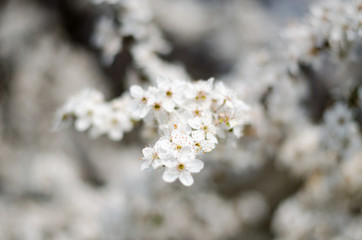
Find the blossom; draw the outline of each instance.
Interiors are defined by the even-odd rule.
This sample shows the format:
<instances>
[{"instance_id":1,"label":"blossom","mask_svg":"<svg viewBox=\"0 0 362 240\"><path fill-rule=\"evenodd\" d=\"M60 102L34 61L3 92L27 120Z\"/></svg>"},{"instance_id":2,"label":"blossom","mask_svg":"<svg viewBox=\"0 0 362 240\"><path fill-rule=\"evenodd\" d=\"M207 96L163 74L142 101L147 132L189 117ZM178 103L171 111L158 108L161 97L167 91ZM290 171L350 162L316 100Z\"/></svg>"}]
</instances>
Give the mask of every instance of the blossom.
<instances>
[{"instance_id":1,"label":"blossom","mask_svg":"<svg viewBox=\"0 0 362 240\"><path fill-rule=\"evenodd\" d=\"M141 170L152 167L154 169L166 167L163 178L166 182L171 182L178 178L184 185L189 186L193 184L191 173L199 172L203 167L203 162L195 157L212 151L218 143L218 137L225 136L227 132L232 132L237 136L241 136L241 130L245 123L248 107L244 102L240 100L235 92L221 83L216 83L214 89L214 78L204 81L189 82L159 77L156 86L150 86L145 89L136 85L131 86L129 93L125 93L120 97L109 102L104 102L97 94L90 92L83 93L72 99L76 99L64 106L61 114L69 114L75 123L75 128L79 131L85 131L89 129L89 134L94 137L106 134L112 141L122 140L124 134L133 128L133 120L143 120L147 128L153 132L157 129L160 136L154 146L145 147L142 151L144 161L141 165Z\"/></svg>"},{"instance_id":2,"label":"blossom","mask_svg":"<svg viewBox=\"0 0 362 240\"><path fill-rule=\"evenodd\" d=\"M163 123L167 121L167 112L172 112L171 108L166 109L165 106L165 100L163 96L161 96L160 91L158 88L154 87L148 87L150 88L146 91L148 92L150 97L149 98L148 106L150 107L150 117L154 117L158 120L159 123ZM150 121L150 118L148 118L144 120Z\"/></svg>"},{"instance_id":3,"label":"blossom","mask_svg":"<svg viewBox=\"0 0 362 240\"><path fill-rule=\"evenodd\" d=\"M187 134L185 134L181 132L178 130L173 130L171 134L171 141L173 145L173 150L177 152L179 152L185 147L191 147L193 144L193 139Z\"/></svg>"},{"instance_id":4,"label":"blossom","mask_svg":"<svg viewBox=\"0 0 362 240\"><path fill-rule=\"evenodd\" d=\"M134 114L140 118L144 118L148 113L150 109L149 102L149 98L150 98L149 94L140 87L135 85L136 86L131 86L130 91L131 96L133 97L133 101L130 104L129 111L134 112Z\"/></svg>"},{"instance_id":5,"label":"blossom","mask_svg":"<svg viewBox=\"0 0 362 240\"><path fill-rule=\"evenodd\" d=\"M71 98L70 100L65 103L62 107L57 110L53 125L53 130L57 130L69 127L74 121L74 110L77 103L74 98Z\"/></svg>"},{"instance_id":6,"label":"blossom","mask_svg":"<svg viewBox=\"0 0 362 240\"><path fill-rule=\"evenodd\" d=\"M120 140L123 138L123 133L132 129L132 123L128 116L124 113L119 111L112 111L111 113L107 115L106 120L107 129L107 133L110 139L115 141Z\"/></svg>"},{"instance_id":7,"label":"blossom","mask_svg":"<svg viewBox=\"0 0 362 240\"><path fill-rule=\"evenodd\" d=\"M169 117L167 122L159 125L159 129L162 135L169 136L170 136L172 131L175 130L180 130L178 131L188 134L192 133L191 132L191 128L187 123L188 114L183 114L176 111L174 112L169 114Z\"/></svg>"},{"instance_id":8,"label":"blossom","mask_svg":"<svg viewBox=\"0 0 362 240\"><path fill-rule=\"evenodd\" d=\"M99 92L95 90L91 89L85 89L76 95L72 97L58 110L56 114L56 118L54 124L54 129L60 129L64 127L70 126L75 120L80 118L81 120L77 121L76 126L77 131L84 131L90 127L92 122L92 117L98 105L103 102L103 95Z\"/></svg>"},{"instance_id":9,"label":"blossom","mask_svg":"<svg viewBox=\"0 0 362 240\"><path fill-rule=\"evenodd\" d=\"M202 130L204 133L206 138L214 143L216 143L218 142L215 136L216 132L216 128L214 124L213 123L213 119L211 115L209 115L202 118L201 117L199 118L190 119L188 122L188 123L193 129L198 130Z\"/></svg>"},{"instance_id":10,"label":"blossom","mask_svg":"<svg viewBox=\"0 0 362 240\"><path fill-rule=\"evenodd\" d=\"M84 101L79 104L75 109L75 112L74 110L76 116L75 125L76 130L80 131L84 131L88 129L93 124L95 116L100 109L98 105L92 101Z\"/></svg>"},{"instance_id":11,"label":"blossom","mask_svg":"<svg viewBox=\"0 0 362 240\"><path fill-rule=\"evenodd\" d=\"M201 81L203 80L197 81L198 82L192 84L188 84L186 91L185 89L185 95L187 99L188 97L190 105L195 105L199 106L203 108L208 108L211 104L212 103L211 98L213 87L214 78L211 78L206 81Z\"/></svg>"},{"instance_id":12,"label":"blossom","mask_svg":"<svg viewBox=\"0 0 362 240\"><path fill-rule=\"evenodd\" d=\"M177 80L172 81L166 78L161 77L157 77L157 86L160 91L160 93L163 98L163 105L166 111L169 112L173 112L176 105L178 105L182 104L184 100L182 92L183 92L186 84L182 81L175 81Z\"/></svg>"},{"instance_id":13,"label":"blossom","mask_svg":"<svg viewBox=\"0 0 362 240\"><path fill-rule=\"evenodd\" d=\"M204 163L200 160L195 158L191 151L188 149L184 149L177 159L177 161L176 162L172 162L166 165L166 168L163 175L163 180L167 182L173 182L178 178L183 185L187 186L191 186L194 182L194 180L191 174L192 173L196 173L203 169L204 165Z\"/></svg>"},{"instance_id":14,"label":"blossom","mask_svg":"<svg viewBox=\"0 0 362 240\"><path fill-rule=\"evenodd\" d=\"M93 35L92 42L96 47L101 48L102 52L102 59L104 63L108 65L112 63L116 54L121 51L122 47L122 42L120 38L120 33L114 25L112 19L105 17L101 17L98 21L96 26L96 30L95 30L97 34ZM99 4L105 0L93 0L99 2L95 2L95 4ZM119 0L111 0L115 2ZM112 4L112 1L107 3Z\"/></svg>"},{"instance_id":15,"label":"blossom","mask_svg":"<svg viewBox=\"0 0 362 240\"><path fill-rule=\"evenodd\" d=\"M204 131L202 130L192 131L192 136L194 143L194 149L197 154L200 150L203 152L208 152L212 151L215 147L215 143L217 143L217 139L213 136L212 140L206 138L206 135Z\"/></svg>"},{"instance_id":16,"label":"blossom","mask_svg":"<svg viewBox=\"0 0 362 240\"><path fill-rule=\"evenodd\" d=\"M160 142L157 142L155 146L153 147L147 147L142 150L143 156L144 161L141 166L141 170L143 170L150 167L151 165L155 170L163 165L163 161L161 160L162 154L160 146Z\"/></svg>"}]
</instances>

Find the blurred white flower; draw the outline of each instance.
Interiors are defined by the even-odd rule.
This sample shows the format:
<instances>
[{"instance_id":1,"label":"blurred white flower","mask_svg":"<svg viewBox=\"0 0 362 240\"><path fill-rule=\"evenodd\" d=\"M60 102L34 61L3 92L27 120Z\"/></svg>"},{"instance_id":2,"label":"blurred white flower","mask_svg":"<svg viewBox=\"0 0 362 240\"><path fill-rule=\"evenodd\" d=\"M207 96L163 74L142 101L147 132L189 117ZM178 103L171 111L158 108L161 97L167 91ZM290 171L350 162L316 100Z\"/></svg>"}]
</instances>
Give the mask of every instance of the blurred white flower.
<instances>
[{"instance_id":1,"label":"blurred white flower","mask_svg":"<svg viewBox=\"0 0 362 240\"><path fill-rule=\"evenodd\" d=\"M149 93L143 90L141 87L137 86L131 86L130 90L130 94L133 98L134 100L131 102L130 106L129 111L134 112L136 116L138 116L140 118L144 118L148 113L150 109L149 99L150 97Z\"/></svg>"}]
</instances>

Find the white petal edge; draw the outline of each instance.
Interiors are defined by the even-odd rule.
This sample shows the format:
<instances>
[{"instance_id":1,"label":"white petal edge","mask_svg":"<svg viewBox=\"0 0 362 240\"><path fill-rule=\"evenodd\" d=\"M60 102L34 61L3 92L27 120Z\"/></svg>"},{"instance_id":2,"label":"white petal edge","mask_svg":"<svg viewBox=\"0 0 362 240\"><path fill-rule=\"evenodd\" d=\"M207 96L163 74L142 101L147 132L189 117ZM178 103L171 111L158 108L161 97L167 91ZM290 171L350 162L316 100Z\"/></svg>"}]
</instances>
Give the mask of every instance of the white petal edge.
<instances>
[{"instance_id":1,"label":"white petal edge","mask_svg":"<svg viewBox=\"0 0 362 240\"><path fill-rule=\"evenodd\" d=\"M182 171L180 174L179 178L181 183L185 186L191 186L194 182L194 180L191 174L189 173L191 172L186 171Z\"/></svg>"},{"instance_id":2,"label":"white petal edge","mask_svg":"<svg viewBox=\"0 0 362 240\"><path fill-rule=\"evenodd\" d=\"M187 163L186 167L189 172L194 173L200 172L203 168L204 167L204 163L200 160L199 159L195 159Z\"/></svg>"},{"instance_id":3,"label":"white petal edge","mask_svg":"<svg viewBox=\"0 0 362 240\"><path fill-rule=\"evenodd\" d=\"M137 98L142 98L143 96L144 91L140 86L134 85L130 87L130 93L132 97Z\"/></svg>"},{"instance_id":4,"label":"white petal edge","mask_svg":"<svg viewBox=\"0 0 362 240\"><path fill-rule=\"evenodd\" d=\"M91 122L90 119L82 118L75 120L75 126L76 130L82 132L86 130L91 126Z\"/></svg>"},{"instance_id":5,"label":"white petal edge","mask_svg":"<svg viewBox=\"0 0 362 240\"><path fill-rule=\"evenodd\" d=\"M179 176L179 171L175 168L166 168L165 172L164 172L162 177L165 182L174 182Z\"/></svg>"}]
</instances>

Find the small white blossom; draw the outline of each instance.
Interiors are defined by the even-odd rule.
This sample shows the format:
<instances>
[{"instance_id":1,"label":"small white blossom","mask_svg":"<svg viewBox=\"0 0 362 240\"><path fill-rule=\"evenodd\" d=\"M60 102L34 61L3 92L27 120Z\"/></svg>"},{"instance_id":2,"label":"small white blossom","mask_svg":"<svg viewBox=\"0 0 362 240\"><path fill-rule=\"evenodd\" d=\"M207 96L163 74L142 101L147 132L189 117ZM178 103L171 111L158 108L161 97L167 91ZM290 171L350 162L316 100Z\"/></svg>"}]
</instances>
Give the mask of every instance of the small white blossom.
<instances>
[{"instance_id":1,"label":"small white blossom","mask_svg":"<svg viewBox=\"0 0 362 240\"><path fill-rule=\"evenodd\" d=\"M157 80L157 86L160 91L159 93L163 98L163 106L167 112L173 112L176 106L182 104L184 100L183 93L186 84L182 81L172 81L168 79L162 77L158 77Z\"/></svg>"},{"instance_id":2,"label":"small white blossom","mask_svg":"<svg viewBox=\"0 0 362 240\"><path fill-rule=\"evenodd\" d=\"M144 118L148 113L150 109L149 102L150 97L149 94L140 87L138 86L132 86L130 89L130 93L134 100L130 103L130 108L128 109L132 112L134 112L134 114L140 118Z\"/></svg>"},{"instance_id":3,"label":"small white blossom","mask_svg":"<svg viewBox=\"0 0 362 240\"><path fill-rule=\"evenodd\" d=\"M165 171L163 175L163 180L167 182L173 182L178 178L183 185L187 186L191 186L194 182L194 180L191 174L192 173L196 173L203 169L204 165L202 161L198 159L195 159L193 154L192 153L189 149L184 149L180 154L176 162L169 163L166 167Z\"/></svg>"},{"instance_id":4,"label":"small white blossom","mask_svg":"<svg viewBox=\"0 0 362 240\"><path fill-rule=\"evenodd\" d=\"M132 123L128 116L126 115L122 112L116 111L114 111L106 117L108 122L107 125L109 126L108 129L107 133L110 139L117 141L117 140L121 140L123 137L123 133L128 131L132 129Z\"/></svg>"},{"instance_id":5,"label":"small white blossom","mask_svg":"<svg viewBox=\"0 0 362 240\"><path fill-rule=\"evenodd\" d=\"M94 34L92 38L92 42L96 47L101 48L102 52L102 59L104 63L108 65L112 63L117 53L121 51L122 47L122 40L120 37L120 33L114 25L111 19L107 17L103 17L98 20L96 27L96 34ZM105 1L103 0L94 0L99 2L98 4ZM110 0L116 2L119 0ZM107 2L110 3L112 2Z\"/></svg>"},{"instance_id":6,"label":"small white blossom","mask_svg":"<svg viewBox=\"0 0 362 240\"><path fill-rule=\"evenodd\" d=\"M142 150L143 156L144 161L141 166L141 170L143 170L150 167L151 165L155 170L163 165L163 161L161 159L164 155L163 153L162 155L162 150L160 147L160 142L157 142L154 147L147 147Z\"/></svg>"},{"instance_id":7,"label":"small white blossom","mask_svg":"<svg viewBox=\"0 0 362 240\"><path fill-rule=\"evenodd\" d=\"M168 121L164 124L160 124L159 127L160 131L162 135L168 135L170 136L172 131L174 130L178 130L184 133L189 134L191 133L191 127L187 124L187 120L186 120L188 116L185 114L179 114L181 113L174 111L176 112L170 113Z\"/></svg>"},{"instance_id":8,"label":"small white blossom","mask_svg":"<svg viewBox=\"0 0 362 240\"><path fill-rule=\"evenodd\" d=\"M171 141L173 145L173 149L176 153L181 151L184 147L191 147L193 144L193 139L187 134L185 134L181 132L178 130L173 130L171 134Z\"/></svg>"},{"instance_id":9,"label":"small white blossom","mask_svg":"<svg viewBox=\"0 0 362 240\"><path fill-rule=\"evenodd\" d=\"M76 130L80 131L84 131L88 129L93 124L94 120L96 114L99 109L99 105L98 105L92 101L85 101L81 103L75 108L75 114L77 117L75 121L75 126Z\"/></svg>"},{"instance_id":10,"label":"small white blossom","mask_svg":"<svg viewBox=\"0 0 362 240\"><path fill-rule=\"evenodd\" d=\"M211 105L212 101L211 95L212 95L213 86L214 78L210 78L209 80L205 81L196 81L198 82L192 84L188 84L188 86L186 90L185 91L185 95L189 100L189 104L199 106L203 108L207 108Z\"/></svg>"},{"instance_id":11,"label":"small white blossom","mask_svg":"<svg viewBox=\"0 0 362 240\"><path fill-rule=\"evenodd\" d=\"M207 139L206 136L205 132L202 130L192 131L192 137L194 141L194 149L196 153L199 153L200 151L204 152L208 152L212 151L215 147L215 143L217 143L217 139L213 136L212 140Z\"/></svg>"}]
</instances>

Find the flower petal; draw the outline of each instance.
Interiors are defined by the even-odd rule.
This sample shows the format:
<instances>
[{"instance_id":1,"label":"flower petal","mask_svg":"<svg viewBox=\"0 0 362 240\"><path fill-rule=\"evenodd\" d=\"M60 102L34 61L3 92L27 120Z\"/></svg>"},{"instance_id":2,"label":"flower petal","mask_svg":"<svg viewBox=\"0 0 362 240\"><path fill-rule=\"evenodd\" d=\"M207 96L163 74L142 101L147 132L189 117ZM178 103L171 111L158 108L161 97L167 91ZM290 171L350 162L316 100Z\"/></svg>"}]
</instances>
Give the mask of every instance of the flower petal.
<instances>
[{"instance_id":1,"label":"flower petal","mask_svg":"<svg viewBox=\"0 0 362 240\"><path fill-rule=\"evenodd\" d=\"M167 168L164 173L162 179L166 182L174 182L179 176L179 171L175 168Z\"/></svg>"},{"instance_id":2,"label":"flower petal","mask_svg":"<svg viewBox=\"0 0 362 240\"><path fill-rule=\"evenodd\" d=\"M148 159L142 163L140 168L141 170L142 171L150 167L152 162L152 159Z\"/></svg>"},{"instance_id":3,"label":"flower petal","mask_svg":"<svg viewBox=\"0 0 362 240\"><path fill-rule=\"evenodd\" d=\"M80 118L75 121L75 126L76 130L81 132L87 130L91 125L91 120L87 118Z\"/></svg>"},{"instance_id":4,"label":"flower petal","mask_svg":"<svg viewBox=\"0 0 362 240\"><path fill-rule=\"evenodd\" d=\"M204 140L202 141L201 142L202 150L205 152L211 152L215 147L215 143L212 142L208 140Z\"/></svg>"},{"instance_id":5,"label":"flower petal","mask_svg":"<svg viewBox=\"0 0 362 240\"><path fill-rule=\"evenodd\" d=\"M200 141L205 140L205 132L201 130L196 130L198 131L193 131L192 133L192 137L195 142L202 142Z\"/></svg>"},{"instance_id":6,"label":"flower petal","mask_svg":"<svg viewBox=\"0 0 362 240\"><path fill-rule=\"evenodd\" d=\"M123 135L123 131L118 129L115 129L108 132L108 137L112 140L114 141L118 141L122 139L124 134Z\"/></svg>"},{"instance_id":7,"label":"flower petal","mask_svg":"<svg viewBox=\"0 0 362 240\"><path fill-rule=\"evenodd\" d=\"M168 100L164 100L163 105L164 109L168 112L169 112L169 113L174 111L175 107L175 102L174 104L173 100L169 99Z\"/></svg>"},{"instance_id":8,"label":"flower petal","mask_svg":"<svg viewBox=\"0 0 362 240\"><path fill-rule=\"evenodd\" d=\"M152 161L152 165L153 169L157 169L161 167L162 165L163 167L163 164L161 160L160 159L156 159Z\"/></svg>"},{"instance_id":9,"label":"flower petal","mask_svg":"<svg viewBox=\"0 0 362 240\"><path fill-rule=\"evenodd\" d=\"M202 125L200 118L192 118L194 119L190 119L189 118L188 123L193 129L200 129Z\"/></svg>"},{"instance_id":10,"label":"flower petal","mask_svg":"<svg viewBox=\"0 0 362 240\"><path fill-rule=\"evenodd\" d=\"M170 87L170 81L167 79L163 77L160 76L156 78L157 86L158 88L163 89L168 87L169 85Z\"/></svg>"},{"instance_id":11,"label":"flower petal","mask_svg":"<svg viewBox=\"0 0 362 240\"><path fill-rule=\"evenodd\" d=\"M144 93L144 91L140 86L134 85L135 86L131 86L130 89L130 93L132 97L137 98L142 98Z\"/></svg>"},{"instance_id":12,"label":"flower petal","mask_svg":"<svg viewBox=\"0 0 362 240\"><path fill-rule=\"evenodd\" d=\"M189 173L191 172L186 171L182 171L180 174L179 178L181 183L186 186L191 186L194 182L194 180L191 174Z\"/></svg>"},{"instance_id":13,"label":"flower petal","mask_svg":"<svg viewBox=\"0 0 362 240\"><path fill-rule=\"evenodd\" d=\"M137 110L138 111L137 113L140 118L144 118L148 113L150 109L149 106L145 105L146 104L141 104Z\"/></svg>"},{"instance_id":14,"label":"flower petal","mask_svg":"<svg viewBox=\"0 0 362 240\"><path fill-rule=\"evenodd\" d=\"M192 173L200 172L201 168L202 170L204 166L204 164L201 160L197 159L193 159L193 160L188 162L186 166L187 170Z\"/></svg>"},{"instance_id":15,"label":"flower petal","mask_svg":"<svg viewBox=\"0 0 362 240\"><path fill-rule=\"evenodd\" d=\"M145 147L142 151L142 152L144 156L144 158L152 158L153 156L154 151L153 148L149 147Z\"/></svg>"}]
</instances>

